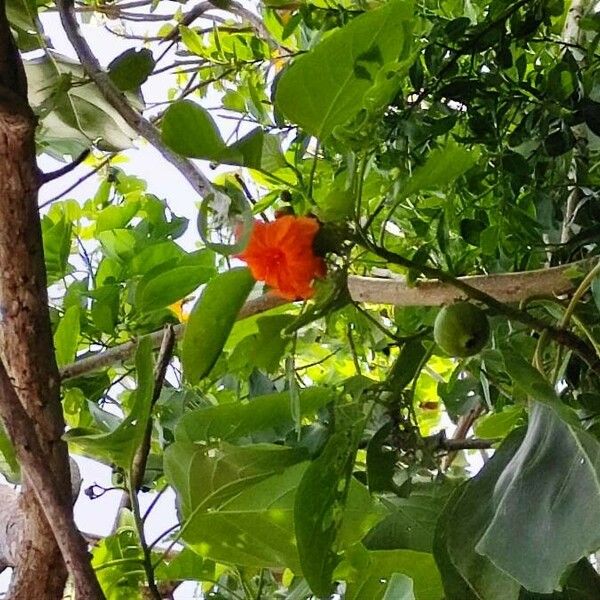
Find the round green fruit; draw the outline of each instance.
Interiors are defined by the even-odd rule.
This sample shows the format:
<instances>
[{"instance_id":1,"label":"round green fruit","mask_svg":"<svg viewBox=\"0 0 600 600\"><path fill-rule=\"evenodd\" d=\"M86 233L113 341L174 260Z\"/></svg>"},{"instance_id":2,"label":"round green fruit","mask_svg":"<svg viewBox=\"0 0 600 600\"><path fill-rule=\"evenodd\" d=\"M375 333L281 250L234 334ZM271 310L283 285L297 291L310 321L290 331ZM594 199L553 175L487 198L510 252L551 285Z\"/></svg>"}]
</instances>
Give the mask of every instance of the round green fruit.
<instances>
[{"instance_id":1,"label":"round green fruit","mask_svg":"<svg viewBox=\"0 0 600 600\"><path fill-rule=\"evenodd\" d=\"M490 329L487 317L481 309L468 302L459 302L445 307L437 315L434 326L434 338L439 347L451 356L458 357L467 357L478 353L486 344L490 335Z\"/></svg>"}]
</instances>

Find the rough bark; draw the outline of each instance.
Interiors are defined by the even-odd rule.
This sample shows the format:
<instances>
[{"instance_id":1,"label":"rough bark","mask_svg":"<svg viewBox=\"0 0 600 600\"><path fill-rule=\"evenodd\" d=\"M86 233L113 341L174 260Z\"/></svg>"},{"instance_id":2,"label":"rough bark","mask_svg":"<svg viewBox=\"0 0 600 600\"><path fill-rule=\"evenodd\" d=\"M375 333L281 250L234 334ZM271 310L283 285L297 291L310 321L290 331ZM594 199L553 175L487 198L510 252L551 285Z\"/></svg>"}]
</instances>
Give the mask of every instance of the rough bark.
<instances>
[{"instance_id":1,"label":"rough bark","mask_svg":"<svg viewBox=\"0 0 600 600\"><path fill-rule=\"evenodd\" d=\"M7 373L0 392L1 417L19 458L37 452L37 472L32 471L31 464L23 465L23 485L17 500L23 518L14 569L8 597L14 600L36 598L49 600L62 597L67 575L67 569L47 518L48 507L39 502L39 479L44 477L54 486L49 496L55 509L67 519L72 519L69 462L66 444L61 440L64 424L60 399L60 379L55 359L50 325L40 222L37 209L39 174L36 163L34 138L36 119L27 101L27 86L22 64L6 18L4 1L0 0L0 359ZM12 416L22 414L28 422L15 423ZM9 545L10 553L15 553L15 543Z\"/></svg>"}]
</instances>

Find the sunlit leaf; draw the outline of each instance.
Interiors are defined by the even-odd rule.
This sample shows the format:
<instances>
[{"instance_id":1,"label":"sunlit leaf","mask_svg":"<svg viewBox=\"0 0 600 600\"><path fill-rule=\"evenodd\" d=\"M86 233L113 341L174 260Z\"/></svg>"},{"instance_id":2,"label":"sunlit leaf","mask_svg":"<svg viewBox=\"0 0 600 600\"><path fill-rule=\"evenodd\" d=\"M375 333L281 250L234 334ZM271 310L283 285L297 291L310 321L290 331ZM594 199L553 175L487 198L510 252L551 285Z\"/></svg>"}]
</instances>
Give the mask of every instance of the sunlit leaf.
<instances>
[{"instance_id":1,"label":"sunlit leaf","mask_svg":"<svg viewBox=\"0 0 600 600\"><path fill-rule=\"evenodd\" d=\"M255 282L247 268L234 268L212 279L207 285L191 313L186 328L182 344L182 353L181 357L185 376L190 383L196 383L208 374L219 356L240 310L253 287Z\"/></svg>"}]
</instances>

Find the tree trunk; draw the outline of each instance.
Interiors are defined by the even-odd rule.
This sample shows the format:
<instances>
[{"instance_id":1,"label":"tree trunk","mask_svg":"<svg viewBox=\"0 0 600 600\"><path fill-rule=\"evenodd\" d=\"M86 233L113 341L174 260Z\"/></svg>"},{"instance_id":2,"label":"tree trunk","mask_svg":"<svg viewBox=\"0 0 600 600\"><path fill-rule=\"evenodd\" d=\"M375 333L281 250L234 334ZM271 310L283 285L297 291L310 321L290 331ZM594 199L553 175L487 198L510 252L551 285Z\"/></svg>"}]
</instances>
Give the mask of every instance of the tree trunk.
<instances>
[{"instance_id":1,"label":"tree trunk","mask_svg":"<svg viewBox=\"0 0 600 600\"><path fill-rule=\"evenodd\" d=\"M34 425L30 435L36 437L44 454L44 460L62 494L61 502L71 507L69 465L66 445L61 439L64 427L60 398L60 381L54 355L49 316L40 222L37 208L38 178L34 139L36 119L27 101L27 88L23 67L9 28L3 0L0 12L0 356L23 408ZM25 474L18 501L23 519L16 564L8 597L15 599L45 599L62 598L67 574L66 568L53 534ZM14 445L27 445L27 440L12 439ZM10 423L5 423L10 434Z\"/></svg>"}]
</instances>

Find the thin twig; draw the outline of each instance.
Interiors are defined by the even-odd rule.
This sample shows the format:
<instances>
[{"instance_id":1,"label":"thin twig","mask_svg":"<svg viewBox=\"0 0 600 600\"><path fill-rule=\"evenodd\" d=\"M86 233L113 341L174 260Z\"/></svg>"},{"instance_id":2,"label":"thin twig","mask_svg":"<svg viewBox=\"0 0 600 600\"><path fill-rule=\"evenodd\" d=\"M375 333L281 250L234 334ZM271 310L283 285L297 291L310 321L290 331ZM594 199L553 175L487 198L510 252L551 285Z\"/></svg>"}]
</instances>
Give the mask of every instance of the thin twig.
<instances>
[{"instance_id":1,"label":"thin twig","mask_svg":"<svg viewBox=\"0 0 600 600\"><path fill-rule=\"evenodd\" d=\"M68 164L60 168L50 172L46 173L42 173L39 178L40 186L48 182L58 178L72 171L86 159L90 154L90 149L85 149L81 154Z\"/></svg>"},{"instance_id":2,"label":"thin twig","mask_svg":"<svg viewBox=\"0 0 600 600\"><path fill-rule=\"evenodd\" d=\"M82 183L91 177L109 163L112 158L112 155L103 160L99 164L86 174L80 178L67 188L53 197L39 205L39 209L43 209L54 202L58 200L77 187Z\"/></svg>"},{"instance_id":3,"label":"thin twig","mask_svg":"<svg viewBox=\"0 0 600 600\"><path fill-rule=\"evenodd\" d=\"M211 183L197 167L194 163L172 151L163 143L159 132L152 123L130 105L123 93L116 87L106 72L102 68L87 42L80 32L73 8L73 0L57 0L57 5L65 32L79 59L87 76L91 78L107 101L134 130L158 150L161 155L179 171L196 191L199 195L203 196L213 190Z\"/></svg>"}]
</instances>

